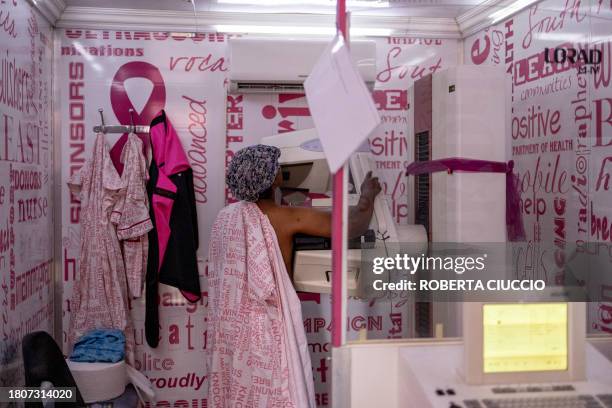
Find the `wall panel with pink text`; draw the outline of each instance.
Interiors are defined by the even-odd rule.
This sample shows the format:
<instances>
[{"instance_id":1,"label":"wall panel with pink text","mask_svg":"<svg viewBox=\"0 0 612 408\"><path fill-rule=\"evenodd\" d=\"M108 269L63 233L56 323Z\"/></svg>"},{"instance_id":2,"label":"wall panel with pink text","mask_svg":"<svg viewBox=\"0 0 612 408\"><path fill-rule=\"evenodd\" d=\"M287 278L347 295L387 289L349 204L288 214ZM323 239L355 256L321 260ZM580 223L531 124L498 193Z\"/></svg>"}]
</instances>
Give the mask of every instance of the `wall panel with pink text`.
<instances>
[{"instance_id":1,"label":"wall panel with pink text","mask_svg":"<svg viewBox=\"0 0 612 408\"><path fill-rule=\"evenodd\" d=\"M52 205L53 189L52 90L53 32L46 20L29 6L25 0L0 1L0 315L0 386L22 385L24 381L23 366L21 356L21 338L29 332L41 330L53 333L53 232Z\"/></svg>"},{"instance_id":2,"label":"wall panel with pink text","mask_svg":"<svg viewBox=\"0 0 612 408\"><path fill-rule=\"evenodd\" d=\"M590 272L607 274L612 271L596 269L599 262L609 268L612 250L612 3L601 0L545 0L498 24L465 40L465 62L472 64L493 64L507 71L507 112L508 156L517 163L515 168L520 179L521 207L529 242L515 257L519 273L530 277L554 279L558 282L580 277L583 272L572 267L574 260L586 256L591 258L590 265L596 265ZM591 303L588 330L612 334L612 307L609 302ZM612 300L610 286L604 285L600 288L603 300Z\"/></svg>"}]
</instances>

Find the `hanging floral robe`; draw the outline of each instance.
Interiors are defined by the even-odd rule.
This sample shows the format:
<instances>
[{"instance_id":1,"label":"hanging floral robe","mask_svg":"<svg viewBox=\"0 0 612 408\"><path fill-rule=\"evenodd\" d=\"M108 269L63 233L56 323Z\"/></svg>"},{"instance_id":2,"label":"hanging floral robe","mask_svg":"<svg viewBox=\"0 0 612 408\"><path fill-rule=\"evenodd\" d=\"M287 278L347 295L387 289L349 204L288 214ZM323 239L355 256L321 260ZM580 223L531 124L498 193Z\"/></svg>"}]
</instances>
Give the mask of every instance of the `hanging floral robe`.
<instances>
[{"instance_id":1,"label":"hanging floral robe","mask_svg":"<svg viewBox=\"0 0 612 408\"><path fill-rule=\"evenodd\" d=\"M149 214L149 205L146 188L146 183L148 179L147 162L143 152L143 142L137 135L130 133L121 153L120 162L123 166L122 176L122 188L125 188L125 194L120 195L111 215L111 222L117 225L117 235L121 243L129 291L132 297L137 298L141 296L147 266L148 248L148 233L153 227Z\"/></svg>"},{"instance_id":2,"label":"hanging floral robe","mask_svg":"<svg viewBox=\"0 0 612 408\"><path fill-rule=\"evenodd\" d=\"M211 408L230 408L240 406L252 408L315 408L314 390L310 356L304 331L300 303L286 270L274 230L267 217L255 203L241 201L225 207L219 214L212 228L209 252L208 297L208 321L207 370L209 378L208 403Z\"/></svg>"},{"instance_id":3,"label":"hanging floral robe","mask_svg":"<svg viewBox=\"0 0 612 408\"><path fill-rule=\"evenodd\" d=\"M123 330L126 336L126 362L133 363L134 334L129 310L127 280L120 246L115 227L110 221L111 213L126 190L110 158L109 151L104 134L97 134L95 141L92 156L82 168L69 179L68 184L71 190L80 200L81 205L80 220L80 262L77 275L73 287L72 299L70 304L71 316L68 333L68 344L71 349L77 339L90 330L97 328L111 328Z\"/></svg>"}]
</instances>

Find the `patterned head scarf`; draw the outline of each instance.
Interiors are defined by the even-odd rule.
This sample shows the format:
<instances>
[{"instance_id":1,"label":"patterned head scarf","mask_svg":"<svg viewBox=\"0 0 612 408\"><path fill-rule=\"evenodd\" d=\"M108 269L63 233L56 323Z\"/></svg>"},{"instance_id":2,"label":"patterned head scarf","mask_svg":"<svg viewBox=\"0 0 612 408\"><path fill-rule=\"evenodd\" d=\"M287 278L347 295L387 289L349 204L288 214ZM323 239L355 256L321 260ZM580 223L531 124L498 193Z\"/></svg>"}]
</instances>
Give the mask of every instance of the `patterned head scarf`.
<instances>
[{"instance_id":1,"label":"patterned head scarf","mask_svg":"<svg viewBox=\"0 0 612 408\"><path fill-rule=\"evenodd\" d=\"M271 187L275 179L280 166L278 160L281 151L276 147L259 144L244 148L238 151L230 162L226 178L227 183L234 197L240 200L254 202L259 199L259 195Z\"/></svg>"}]
</instances>

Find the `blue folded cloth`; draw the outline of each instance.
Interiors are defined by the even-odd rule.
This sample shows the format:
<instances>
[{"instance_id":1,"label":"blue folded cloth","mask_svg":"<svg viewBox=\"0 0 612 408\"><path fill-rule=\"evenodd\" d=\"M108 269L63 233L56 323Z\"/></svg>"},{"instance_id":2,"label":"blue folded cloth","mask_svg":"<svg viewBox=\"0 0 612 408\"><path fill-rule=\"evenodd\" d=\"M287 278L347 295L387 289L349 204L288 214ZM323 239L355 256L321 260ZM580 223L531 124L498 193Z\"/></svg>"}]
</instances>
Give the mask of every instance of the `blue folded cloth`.
<instances>
[{"instance_id":1,"label":"blue folded cloth","mask_svg":"<svg viewBox=\"0 0 612 408\"><path fill-rule=\"evenodd\" d=\"M103 362L112 363L120 361L124 359L125 351L125 336L122 330L115 329L95 329L82 336L75 344L72 352L70 356L70 360L78 362Z\"/></svg>"}]
</instances>

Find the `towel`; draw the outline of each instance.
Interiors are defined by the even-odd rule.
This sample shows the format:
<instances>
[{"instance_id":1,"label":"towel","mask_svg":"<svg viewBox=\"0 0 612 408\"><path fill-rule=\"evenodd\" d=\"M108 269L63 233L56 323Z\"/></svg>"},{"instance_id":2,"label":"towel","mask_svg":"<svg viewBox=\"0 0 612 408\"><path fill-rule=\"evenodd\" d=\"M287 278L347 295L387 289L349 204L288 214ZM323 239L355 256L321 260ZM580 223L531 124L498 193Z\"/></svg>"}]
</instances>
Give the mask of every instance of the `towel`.
<instances>
[{"instance_id":1,"label":"towel","mask_svg":"<svg viewBox=\"0 0 612 408\"><path fill-rule=\"evenodd\" d=\"M99 362L114 363L124 359L125 351L125 337L123 331L116 329L96 329L88 332L80 338L75 344L72 352L70 356L70 360L78 362Z\"/></svg>"},{"instance_id":2,"label":"towel","mask_svg":"<svg viewBox=\"0 0 612 408\"><path fill-rule=\"evenodd\" d=\"M300 303L287 272L273 227L255 203L242 201L230 205L221 210L213 226L209 247L208 294L208 326L209 342L207 347L208 403L211 408L227 408L239 406L258 407L315 408L313 379L309 352L304 330Z\"/></svg>"},{"instance_id":3,"label":"towel","mask_svg":"<svg viewBox=\"0 0 612 408\"><path fill-rule=\"evenodd\" d=\"M445 171L451 175L454 171L473 172L506 173L506 220L508 240L512 242L525 241L526 237L520 206L519 180L517 175L513 172L514 162L509 160L509 163L474 159L453 157L427 161L419 161L411 163L406 169L406 176Z\"/></svg>"}]
</instances>

